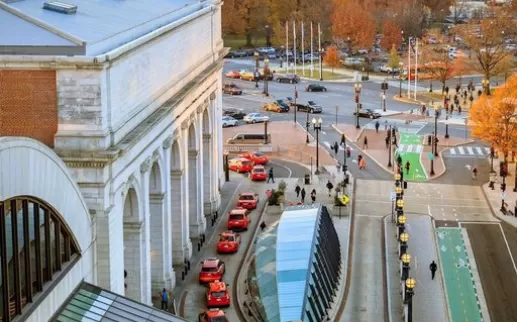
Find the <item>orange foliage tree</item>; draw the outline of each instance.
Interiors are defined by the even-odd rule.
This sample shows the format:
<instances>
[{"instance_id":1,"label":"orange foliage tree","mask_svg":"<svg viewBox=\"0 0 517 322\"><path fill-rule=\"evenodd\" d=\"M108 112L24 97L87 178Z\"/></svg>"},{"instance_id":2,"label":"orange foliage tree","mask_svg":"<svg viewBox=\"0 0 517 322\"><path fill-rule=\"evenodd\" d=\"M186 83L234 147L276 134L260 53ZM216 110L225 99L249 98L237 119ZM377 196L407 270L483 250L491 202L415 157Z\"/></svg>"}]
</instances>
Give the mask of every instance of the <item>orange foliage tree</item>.
<instances>
[{"instance_id":1,"label":"orange foliage tree","mask_svg":"<svg viewBox=\"0 0 517 322\"><path fill-rule=\"evenodd\" d=\"M402 41L401 28L390 20L386 20L383 25L383 37L380 42L381 46L387 50L391 49L392 47L399 48Z\"/></svg>"},{"instance_id":2,"label":"orange foliage tree","mask_svg":"<svg viewBox=\"0 0 517 322\"><path fill-rule=\"evenodd\" d=\"M333 35L335 39L346 40L350 40L352 48L370 48L375 40L376 30L376 26L370 12L357 0L333 0L333 9L331 18Z\"/></svg>"},{"instance_id":3,"label":"orange foliage tree","mask_svg":"<svg viewBox=\"0 0 517 322\"><path fill-rule=\"evenodd\" d=\"M341 64L338 50L336 46L329 46L325 52L324 61L330 68L331 66L332 74L334 69L336 67L342 66L341 65Z\"/></svg>"},{"instance_id":4,"label":"orange foliage tree","mask_svg":"<svg viewBox=\"0 0 517 322\"><path fill-rule=\"evenodd\" d=\"M506 84L496 89L493 96L482 95L478 101L474 103L470 111L469 124L473 136L491 144L499 151L503 153L505 163L510 151L517 149L517 74L508 79Z\"/></svg>"},{"instance_id":5,"label":"orange foliage tree","mask_svg":"<svg viewBox=\"0 0 517 322\"><path fill-rule=\"evenodd\" d=\"M454 60L449 57L448 51L436 52L431 51L433 50L429 50L425 52L425 58L428 63L426 63L427 70L431 79L436 79L440 81L442 85L442 93L444 92L446 85L447 80L451 79L456 74L455 64Z\"/></svg>"}]
</instances>

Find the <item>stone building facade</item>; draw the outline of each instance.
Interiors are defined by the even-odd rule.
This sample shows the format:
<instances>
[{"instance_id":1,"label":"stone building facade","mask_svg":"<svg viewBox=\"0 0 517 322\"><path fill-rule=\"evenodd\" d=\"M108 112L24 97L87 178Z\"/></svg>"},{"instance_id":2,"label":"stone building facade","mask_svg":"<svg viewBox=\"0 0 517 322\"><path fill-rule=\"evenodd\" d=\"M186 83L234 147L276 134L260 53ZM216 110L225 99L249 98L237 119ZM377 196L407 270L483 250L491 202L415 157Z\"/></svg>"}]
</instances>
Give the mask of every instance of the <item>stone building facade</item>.
<instances>
[{"instance_id":1,"label":"stone building facade","mask_svg":"<svg viewBox=\"0 0 517 322\"><path fill-rule=\"evenodd\" d=\"M20 313L30 321L42 321L54 312L82 279L146 304L151 304L151 296L164 287L170 289L175 285L175 270L180 272L192 255L192 248L204 234L208 218L218 211L220 200L219 188L223 179L221 114L222 110L222 58L225 54L221 34L221 1L175 1L156 0L127 2L117 7L107 2L75 1L77 13L67 15L42 9L39 1L25 0L11 3L0 2L0 30L3 22L17 27L13 38L0 32L0 206L19 196L28 196L53 209L77 241L79 258L61 279L53 279L55 294L46 295L41 304L24 303ZM86 19L78 14L99 12L99 19ZM134 19L116 19L133 15Z\"/></svg>"}]
</instances>

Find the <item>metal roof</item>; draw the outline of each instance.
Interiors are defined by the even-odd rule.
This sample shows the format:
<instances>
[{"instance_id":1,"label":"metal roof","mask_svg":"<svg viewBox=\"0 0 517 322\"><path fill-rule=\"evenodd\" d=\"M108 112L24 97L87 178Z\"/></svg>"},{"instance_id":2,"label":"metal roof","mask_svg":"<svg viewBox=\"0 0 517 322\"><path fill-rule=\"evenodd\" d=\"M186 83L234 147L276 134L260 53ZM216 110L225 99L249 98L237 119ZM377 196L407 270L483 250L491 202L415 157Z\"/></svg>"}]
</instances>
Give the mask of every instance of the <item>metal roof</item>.
<instances>
[{"instance_id":1,"label":"metal roof","mask_svg":"<svg viewBox=\"0 0 517 322\"><path fill-rule=\"evenodd\" d=\"M63 303L62 307L50 321L59 322L93 322L97 321L118 322L183 322L188 320L177 317L164 311L129 299L91 284L83 282L69 299Z\"/></svg>"},{"instance_id":2,"label":"metal roof","mask_svg":"<svg viewBox=\"0 0 517 322\"><path fill-rule=\"evenodd\" d=\"M305 293L311 261L312 250L318 221L319 205L304 205L285 208L280 220L277 234L276 249L276 265L277 277L278 299L280 311L280 318L281 322L293 321L302 319L304 303L306 299Z\"/></svg>"},{"instance_id":3,"label":"metal roof","mask_svg":"<svg viewBox=\"0 0 517 322\"><path fill-rule=\"evenodd\" d=\"M197 11L206 5L199 0L104 0L67 0L59 1L77 6L77 12L69 15L43 9L43 0L22 0L8 3L8 7L13 8L25 16L19 18L29 21L33 19L74 37L82 40L87 43L87 54L100 54L118 47ZM24 26L22 31L16 30L17 36L24 37L26 42L43 41L47 42L56 41L54 36L45 34L29 32L29 27ZM9 32L0 33L0 45L7 45L10 39ZM0 12L7 10L0 8Z\"/></svg>"}]
</instances>

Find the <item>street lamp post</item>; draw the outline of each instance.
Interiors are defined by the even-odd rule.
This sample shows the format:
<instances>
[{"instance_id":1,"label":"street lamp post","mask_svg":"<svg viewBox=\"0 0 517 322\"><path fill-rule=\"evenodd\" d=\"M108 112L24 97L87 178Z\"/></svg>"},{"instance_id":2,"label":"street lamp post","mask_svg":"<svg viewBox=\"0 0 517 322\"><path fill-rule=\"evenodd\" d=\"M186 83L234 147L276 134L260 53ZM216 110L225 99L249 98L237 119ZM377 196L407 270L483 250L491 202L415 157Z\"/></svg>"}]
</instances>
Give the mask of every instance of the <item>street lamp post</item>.
<instances>
[{"instance_id":1,"label":"street lamp post","mask_svg":"<svg viewBox=\"0 0 517 322\"><path fill-rule=\"evenodd\" d=\"M405 224L407 221L407 219L403 214L397 217L398 232L398 236L400 236L403 232L404 234L405 228Z\"/></svg>"},{"instance_id":2,"label":"street lamp post","mask_svg":"<svg viewBox=\"0 0 517 322\"><path fill-rule=\"evenodd\" d=\"M489 92L489 79L484 78L482 81L482 83L483 91L484 91L486 95L487 95L491 94Z\"/></svg>"},{"instance_id":3,"label":"street lamp post","mask_svg":"<svg viewBox=\"0 0 517 322\"><path fill-rule=\"evenodd\" d=\"M495 173L494 166L495 150L494 146L492 145L490 149L491 168L491 173Z\"/></svg>"},{"instance_id":4,"label":"street lamp post","mask_svg":"<svg viewBox=\"0 0 517 322\"><path fill-rule=\"evenodd\" d=\"M255 83L256 81L255 86L257 88L260 86L258 85L259 79L259 55L261 55L257 52L254 53L255 63Z\"/></svg>"},{"instance_id":5,"label":"street lamp post","mask_svg":"<svg viewBox=\"0 0 517 322\"><path fill-rule=\"evenodd\" d=\"M264 89L263 94L267 97L269 96L268 87L268 78L270 73L269 68L269 59L267 58L265 58L264 63Z\"/></svg>"},{"instance_id":6,"label":"street lamp post","mask_svg":"<svg viewBox=\"0 0 517 322\"><path fill-rule=\"evenodd\" d=\"M403 63L401 62L399 62L399 98L402 98L402 79L403 67Z\"/></svg>"},{"instance_id":7,"label":"street lamp post","mask_svg":"<svg viewBox=\"0 0 517 322\"><path fill-rule=\"evenodd\" d=\"M359 118L360 103L359 96L360 98L361 89L362 85L360 83L356 83L354 86L355 92L356 112L356 129L360 129Z\"/></svg>"},{"instance_id":8,"label":"street lamp post","mask_svg":"<svg viewBox=\"0 0 517 322\"><path fill-rule=\"evenodd\" d=\"M434 147L434 156L436 157L438 156L437 147L437 141L438 143L437 134L437 122L440 112L437 105L434 107L435 111L435 116L434 139L433 137L434 141L433 143Z\"/></svg>"},{"instance_id":9,"label":"street lamp post","mask_svg":"<svg viewBox=\"0 0 517 322\"><path fill-rule=\"evenodd\" d=\"M400 256L403 256L405 253L406 255L408 245L407 244L409 239L409 235L406 231L399 236L400 246Z\"/></svg>"},{"instance_id":10,"label":"street lamp post","mask_svg":"<svg viewBox=\"0 0 517 322\"><path fill-rule=\"evenodd\" d=\"M297 87L295 84L294 89L294 122L296 126L297 118L297 113L298 107L297 109L297 104L298 94Z\"/></svg>"},{"instance_id":11,"label":"street lamp post","mask_svg":"<svg viewBox=\"0 0 517 322\"><path fill-rule=\"evenodd\" d=\"M381 84L381 89L383 92L381 96L382 98L382 108L385 113L386 111L386 91L388 88L388 84L385 79Z\"/></svg>"},{"instance_id":12,"label":"street lamp post","mask_svg":"<svg viewBox=\"0 0 517 322\"><path fill-rule=\"evenodd\" d=\"M228 182L230 181L229 176L229 157L228 153L225 153L224 156L224 165L225 177L225 181Z\"/></svg>"},{"instance_id":13,"label":"street lamp post","mask_svg":"<svg viewBox=\"0 0 517 322\"><path fill-rule=\"evenodd\" d=\"M347 179L346 181L347 175L347 153L346 136L344 142L344 149L343 154L344 156L343 169L342 169L344 174L345 180L346 183Z\"/></svg>"},{"instance_id":14,"label":"street lamp post","mask_svg":"<svg viewBox=\"0 0 517 322\"><path fill-rule=\"evenodd\" d=\"M409 275L410 267L411 255L407 253L405 253L405 254L401 256L402 265L401 280L404 281L408 279Z\"/></svg>"},{"instance_id":15,"label":"street lamp post","mask_svg":"<svg viewBox=\"0 0 517 322\"><path fill-rule=\"evenodd\" d=\"M269 143L268 140L268 123L270 122L266 121L264 123L264 144L268 144Z\"/></svg>"},{"instance_id":16,"label":"street lamp post","mask_svg":"<svg viewBox=\"0 0 517 322\"><path fill-rule=\"evenodd\" d=\"M307 109L306 118L306 144L309 144L310 143L309 136L310 124L309 117L309 113Z\"/></svg>"},{"instance_id":17,"label":"street lamp post","mask_svg":"<svg viewBox=\"0 0 517 322\"><path fill-rule=\"evenodd\" d=\"M391 157L392 151L392 139L390 135L388 142L389 140L388 146L389 150L388 159L388 168L391 168L392 166L392 155ZM389 132L391 136L392 129L392 125L389 125Z\"/></svg>"},{"instance_id":18,"label":"street lamp post","mask_svg":"<svg viewBox=\"0 0 517 322\"><path fill-rule=\"evenodd\" d=\"M323 81L323 76L322 71L323 73L322 66L322 62L323 56L322 58L324 50L322 48L319 53L319 61L320 77L320 81Z\"/></svg>"},{"instance_id":19,"label":"street lamp post","mask_svg":"<svg viewBox=\"0 0 517 322\"><path fill-rule=\"evenodd\" d=\"M414 289L416 285L416 281L412 278L408 278L405 282L406 292L405 296L408 306L408 317L407 322L412 322L412 298L414 294Z\"/></svg>"},{"instance_id":20,"label":"street lamp post","mask_svg":"<svg viewBox=\"0 0 517 322\"><path fill-rule=\"evenodd\" d=\"M445 127L445 139L448 139L449 138L448 127L448 115L446 115L446 117L445 122L446 120Z\"/></svg>"},{"instance_id":21,"label":"street lamp post","mask_svg":"<svg viewBox=\"0 0 517 322\"><path fill-rule=\"evenodd\" d=\"M319 119L314 118L312 119L313 127L313 128L316 133L316 174L320 173L319 172L319 133L321 130L322 122L323 122L322 118L317 118Z\"/></svg>"}]
</instances>

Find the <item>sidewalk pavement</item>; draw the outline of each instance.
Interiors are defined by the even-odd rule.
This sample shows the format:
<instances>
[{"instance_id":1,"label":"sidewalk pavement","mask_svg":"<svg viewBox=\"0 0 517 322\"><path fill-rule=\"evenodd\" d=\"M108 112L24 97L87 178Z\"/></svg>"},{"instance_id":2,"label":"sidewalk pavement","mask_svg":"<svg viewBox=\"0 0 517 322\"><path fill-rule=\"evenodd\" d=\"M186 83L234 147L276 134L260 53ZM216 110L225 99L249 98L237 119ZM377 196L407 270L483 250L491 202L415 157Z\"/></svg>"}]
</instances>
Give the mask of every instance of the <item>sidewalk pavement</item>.
<instances>
[{"instance_id":1,"label":"sidewalk pavement","mask_svg":"<svg viewBox=\"0 0 517 322\"><path fill-rule=\"evenodd\" d=\"M311 133L309 133L309 141L312 143L306 144L306 139L307 133L305 129L301 127L298 123L294 124L288 121L276 121L268 123L268 132L271 136L271 144L274 152L269 155L274 157L307 165L311 164L316 165L316 153L315 140ZM224 142L238 133L264 133L264 124L249 124L236 127L231 127L223 129L223 138ZM337 162L322 145L320 140L319 155L319 162L320 166L336 166Z\"/></svg>"},{"instance_id":2,"label":"sidewalk pavement","mask_svg":"<svg viewBox=\"0 0 517 322\"><path fill-rule=\"evenodd\" d=\"M443 106L443 98L441 93L441 89L438 90L434 90L431 94L427 91L417 91L416 100L413 95L413 94L408 98L406 93L403 90L402 97L396 95L392 97L393 99L401 102L410 103L418 105L429 105L430 100L436 104L439 104ZM462 110L463 111L469 111L471 106L471 101L467 98L470 97L469 91L466 100L459 95L458 96ZM474 98L473 104L479 99L477 92L480 88L476 88L472 95ZM450 88L449 92L449 96L453 99L456 92L454 88ZM461 90L465 90L466 88L464 85Z\"/></svg>"},{"instance_id":3,"label":"sidewalk pavement","mask_svg":"<svg viewBox=\"0 0 517 322\"><path fill-rule=\"evenodd\" d=\"M512 226L517 227L517 218L515 215L515 208L517 205L517 192L513 191L515 184L515 176L516 164L508 163L509 172L511 176L506 176L506 190L504 198L500 186L502 179L499 175L499 160L494 159L494 166L495 174L497 177L493 190L489 187L489 183L484 184L482 187L494 215L499 219L506 222ZM514 215L506 215L500 210L502 205L503 199L506 205L506 209L511 211ZM489 163L491 161L487 159Z\"/></svg>"},{"instance_id":4,"label":"sidewalk pavement","mask_svg":"<svg viewBox=\"0 0 517 322\"><path fill-rule=\"evenodd\" d=\"M406 227L409 235L408 252L411 256L410 271L410 276L416 280L415 294L413 298L413 314L414 320L424 322L449 321L445 294L442 277L442 272L438 269L434 280L432 280L429 266L432 260L438 263L438 257L436 245L434 238L434 228L432 224L431 218L425 215L414 215L408 214L406 216L408 220ZM388 280L390 317L390 321L400 321L402 313L403 290L401 276L398 243L396 239L397 229L395 224L391 222L390 218L386 216L385 221L386 247L387 253L386 260Z\"/></svg>"}]
</instances>

